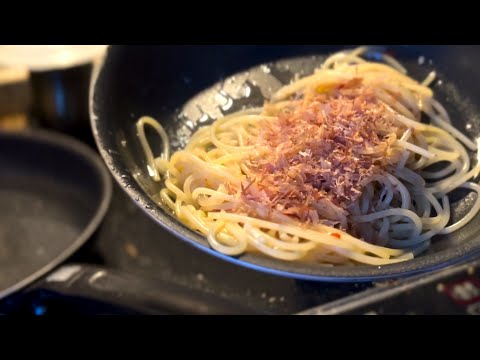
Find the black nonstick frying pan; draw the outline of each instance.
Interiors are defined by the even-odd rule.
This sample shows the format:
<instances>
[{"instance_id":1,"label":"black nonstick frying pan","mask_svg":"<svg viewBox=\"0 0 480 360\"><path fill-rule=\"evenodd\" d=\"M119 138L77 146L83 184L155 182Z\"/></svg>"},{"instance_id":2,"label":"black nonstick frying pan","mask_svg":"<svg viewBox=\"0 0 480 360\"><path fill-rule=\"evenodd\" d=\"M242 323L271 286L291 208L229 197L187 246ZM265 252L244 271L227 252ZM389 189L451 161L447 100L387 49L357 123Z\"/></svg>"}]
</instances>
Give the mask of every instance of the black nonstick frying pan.
<instances>
[{"instance_id":1,"label":"black nonstick frying pan","mask_svg":"<svg viewBox=\"0 0 480 360\"><path fill-rule=\"evenodd\" d=\"M50 131L35 130L16 133L0 133L0 299L28 285L54 269L83 245L94 232L102 220L109 206L112 185L110 176L98 155L86 145L69 137Z\"/></svg>"},{"instance_id":2,"label":"black nonstick frying pan","mask_svg":"<svg viewBox=\"0 0 480 360\"><path fill-rule=\"evenodd\" d=\"M348 46L111 46L103 63L96 68L90 94L90 108L93 131L102 156L117 181L140 207L159 224L183 240L204 251L233 263L261 271L302 279L329 281L365 281L404 276L434 270L462 260L480 250L480 215L459 231L447 236L436 238L428 252L411 261L385 266L352 266L326 267L285 262L249 254L238 257L225 256L211 249L203 237L183 226L171 216L164 206L158 204L155 197L161 185L153 182L148 175L146 162L136 135L135 122L140 116L149 115L159 120L169 133L174 150L185 145L194 130L223 114L239 110L243 106L261 106L266 98L282 85L288 83L296 74L307 75L322 62L325 56ZM411 76L422 80L433 68L439 75L433 87L437 98L446 105L456 127L473 139L480 135L480 102L478 95L480 88L480 46L376 46L369 54L373 60L378 52L388 51L406 66ZM453 204L453 218L458 217L465 213L473 198L469 195L464 199L461 195ZM151 140L156 147L160 152L159 139L152 135ZM472 153L473 163L477 162L476 155Z\"/></svg>"}]
</instances>

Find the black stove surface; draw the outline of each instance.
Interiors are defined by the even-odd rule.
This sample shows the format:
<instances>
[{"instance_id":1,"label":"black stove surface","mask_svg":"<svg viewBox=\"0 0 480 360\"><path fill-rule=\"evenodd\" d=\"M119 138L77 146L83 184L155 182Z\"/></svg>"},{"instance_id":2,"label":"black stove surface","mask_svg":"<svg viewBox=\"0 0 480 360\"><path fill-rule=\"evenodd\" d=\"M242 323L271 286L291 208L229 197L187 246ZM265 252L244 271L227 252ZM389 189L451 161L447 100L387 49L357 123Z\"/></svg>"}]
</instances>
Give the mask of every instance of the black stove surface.
<instances>
[{"instance_id":1,"label":"black stove surface","mask_svg":"<svg viewBox=\"0 0 480 360\"><path fill-rule=\"evenodd\" d=\"M429 313L450 314L480 314L480 284L477 263L473 259L462 265L452 266L428 275L423 275L400 281L391 281L379 283L325 283L301 281L261 273L234 265L208 255L177 239L165 231L139 209L115 183L110 209L99 229L86 245L69 260L67 264L90 264L136 276L146 280L152 290L167 283L186 289L186 293L207 294L213 298L244 305L258 313L279 314L424 314ZM22 292L9 297L0 303L0 313L47 315L66 314L137 314L142 312L126 306L119 306L107 301L99 301L78 296L67 296L50 291L40 290L35 285ZM162 311L157 308L153 313L172 314L185 312L179 307Z\"/></svg>"}]
</instances>

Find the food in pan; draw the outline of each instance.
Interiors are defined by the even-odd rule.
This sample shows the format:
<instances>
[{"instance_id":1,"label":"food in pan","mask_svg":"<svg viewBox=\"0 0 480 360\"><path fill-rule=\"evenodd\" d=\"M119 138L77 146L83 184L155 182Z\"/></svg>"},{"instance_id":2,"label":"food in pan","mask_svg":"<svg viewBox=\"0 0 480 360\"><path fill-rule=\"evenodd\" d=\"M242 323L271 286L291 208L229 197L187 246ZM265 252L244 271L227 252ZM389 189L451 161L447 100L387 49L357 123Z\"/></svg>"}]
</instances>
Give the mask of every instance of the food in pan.
<instances>
[{"instance_id":1,"label":"food in pan","mask_svg":"<svg viewBox=\"0 0 480 360\"><path fill-rule=\"evenodd\" d=\"M480 193L480 186L470 180L480 172L480 165L472 166L467 150L476 151L478 145L452 125L448 114L429 87L436 77L433 72L421 83L409 76L398 61L387 55L382 56L383 62L371 62L362 57L367 48L360 48L333 54L311 75L296 80L278 90L262 108L252 108L217 119L210 125L200 128L191 138L186 147L170 155L168 136L158 121L150 117L143 117L137 121L137 131L147 159L150 173L155 180L165 182L159 196L180 222L204 235L213 249L231 256L252 252L287 261L313 262L328 265L355 264L385 265L408 260L428 249L434 236L454 232L468 223L480 211L479 197L464 218L451 224L449 193L461 187ZM145 125L154 127L162 138L163 154L155 157L145 135Z\"/></svg>"}]
</instances>

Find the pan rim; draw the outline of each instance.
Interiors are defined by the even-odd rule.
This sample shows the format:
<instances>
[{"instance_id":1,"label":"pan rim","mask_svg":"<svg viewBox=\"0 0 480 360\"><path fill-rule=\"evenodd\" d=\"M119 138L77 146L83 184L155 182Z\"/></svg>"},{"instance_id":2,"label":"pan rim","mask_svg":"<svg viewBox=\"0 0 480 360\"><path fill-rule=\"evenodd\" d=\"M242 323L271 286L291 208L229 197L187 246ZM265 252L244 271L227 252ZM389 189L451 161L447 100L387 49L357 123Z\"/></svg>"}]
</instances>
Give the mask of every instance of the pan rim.
<instances>
[{"instance_id":1,"label":"pan rim","mask_svg":"<svg viewBox=\"0 0 480 360\"><path fill-rule=\"evenodd\" d=\"M191 230L172 218L161 209L139 185L136 181L126 182L126 177L131 176L130 171L124 170L125 166L120 157L108 151L109 148L107 130L102 131L99 118L95 112L95 103L96 87L110 50L108 49L104 57L94 64L90 83L89 106L90 120L95 140L101 156L116 181L136 205L154 221L170 234L207 253L228 262L253 270L294 279L313 281L334 282L366 282L399 278L438 270L447 266L459 263L480 253L480 236L474 236L453 248L444 249L432 254L425 255L400 263L381 266L365 265L338 267L328 267L305 265L281 261L248 254L237 257L228 256L211 249L203 236Z\"/></svg>"},{"instance_id":2,"label":"pan rim","mask_svg":"<svg viewBox=\"0 0 480 360\"><path fill-rule=\"evenodd\" d=\"M109 208L112 196L112 182L111 177L105 165L95 151L87 145L68 135L44 129L25 129L27 130L11 132L0 131L0 139L17 139L26 140L43 144L48 143L59 147L64 151L75 153L88 161L100 181L101 198L95 211L90 218L88 223L71 244L46 265L22 280L0 292L0 300L26 287L50 272L56 268L77 251L93 234L97 229L105 216Z\"/></svg>"}]
</instances>

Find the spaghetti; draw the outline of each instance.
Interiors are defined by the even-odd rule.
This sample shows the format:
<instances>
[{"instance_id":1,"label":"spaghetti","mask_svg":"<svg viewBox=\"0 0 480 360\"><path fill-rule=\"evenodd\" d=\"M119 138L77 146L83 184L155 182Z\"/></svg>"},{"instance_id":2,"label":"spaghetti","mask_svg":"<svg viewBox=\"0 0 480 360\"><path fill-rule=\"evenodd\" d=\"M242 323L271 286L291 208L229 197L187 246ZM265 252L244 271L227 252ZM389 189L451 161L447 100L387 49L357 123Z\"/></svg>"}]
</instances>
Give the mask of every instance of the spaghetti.
<instances>
[{"instance_id":1,"label":"spaghetti","mask_svg":"<svg viewBox=\"0 0 480 360\"><path fill-rule=\"evenodd\" d=\"M472 166L466 148L476 152L477 145L452 126L448 114L428 86L436 77L432 72L422 84L410 78L401 64L392 57L384 55L384 63L369 62L360 56L368 50L364 47L330 56L314 74L282 87L262 109L251 109L226 116L198 130L184 149L169 155L168 136L159 123L150 117L142 117L137 123L138 135L146 155L150 175L157 181L165 181L159 196L182 223L205 236L213 249L233 257L248 252L259 252L271 257L287 261L306 261L328 265L357 264L384 265L408 260L428 249L433 235L452 233L467 224L480 211L480 195L465 218L451 225L449 192L461 187L480 193L480 186L469 181L480 172L480 165ZM145 136L145 125L152 126L161 136L164 150L162 156L155 158ZM421 122L423 113L430 119L430 123Z\"/></svg>"}]
</instances>

